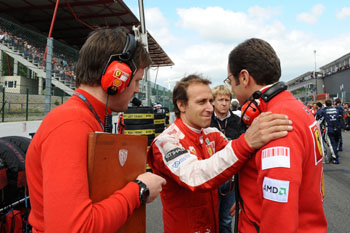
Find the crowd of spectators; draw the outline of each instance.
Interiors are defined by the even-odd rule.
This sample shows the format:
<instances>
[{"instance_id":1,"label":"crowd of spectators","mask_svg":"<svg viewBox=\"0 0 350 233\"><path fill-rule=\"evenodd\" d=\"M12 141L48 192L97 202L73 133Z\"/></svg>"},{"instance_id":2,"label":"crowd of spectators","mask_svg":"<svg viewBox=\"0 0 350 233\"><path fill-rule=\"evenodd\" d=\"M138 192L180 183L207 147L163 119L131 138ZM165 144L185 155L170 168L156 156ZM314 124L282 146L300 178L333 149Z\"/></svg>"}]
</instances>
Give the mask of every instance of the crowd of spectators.
<instances>
[{"instance_id":1,"label":"crowd of spectators","mask_svg":"<svg viewBox=\"0 0 350 233\"><path fill-rule=\"evenodd\" d=\"M42 38L38 40L35 38L31 38L24 33L19 30L12 25L6 24L2 24L2 21L0 19L0 42L6 45L14 51L18 53L38 67L39 67L45 70L46 68L44 57L46 42L46 38ZM65 55L64 53L56 54L54 48L54 52L52 60L52 65L53 67L52 72L54 73L55 77L59 77L59 81L69 81L73 83L75 82L75 73L76 59Z\"/></svg>"},{"instance_id":2,"label":"crowd of spectators","mask_svg":"<svg viewBox=\"0 0 350 233\"><path fill-rule=\"evenodd\" d=\"M324 77L328 76L335 73L345 70L350 69L350 65L348 63L347 65L341 66L337 68L335 69L337 70L326 72L328 73L325 73Z\"/></svg>"}]
</instances>

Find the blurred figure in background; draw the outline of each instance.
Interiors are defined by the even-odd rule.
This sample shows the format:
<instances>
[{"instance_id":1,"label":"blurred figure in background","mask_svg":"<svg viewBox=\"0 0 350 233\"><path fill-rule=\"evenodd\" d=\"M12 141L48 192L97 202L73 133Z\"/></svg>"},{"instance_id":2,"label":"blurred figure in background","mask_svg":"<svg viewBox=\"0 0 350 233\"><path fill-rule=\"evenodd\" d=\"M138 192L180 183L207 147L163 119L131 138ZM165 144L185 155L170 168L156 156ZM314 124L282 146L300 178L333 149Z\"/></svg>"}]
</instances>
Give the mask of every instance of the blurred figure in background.
<instances>
[{"instance_id":1,"label":"blurred figure in background","mask_svg":"<svg viewBox=\"0 0 350 233\"><path fill-rule=\"evenodd\" d=\"M333 159L332 163L337 164L339 164L338 146L341 135L342 122L342 116L339 108L332 106L332 102L331 100L327 100L325 101L326 107L320 110L317 114L320 117L324 117L325 120L327 124L327 129L329 138L336 158L334 159Z\"/></svg>"},{"instance_id":2,"label":"blurred figure in background","mask_svg":"<svg viewBox=\"0 0 350 233\"><path fill-rule=\"evenodd\" d=\"M344 109L341 103L340 97L339 99L338 97L335 101L335 105L338 110L340 115L341 115L340 119L341 123L341 127L343 130L345 125L344 118ZM338 151L343 151L343 146L342 131L340 131L340 135L338 147L337 146Z\"/></svg>"},{"instance_id":3,"label":"blurred figure in background","mask_svg":"<svg viewBox=\"0 0 350 233\"><path fill-rule=\"evenodd\" d=\"M241 110L240 105L237 99L232 99L231 102L231 111L236 115L239 117L241 117Z\"/></svg>"},{"instance_id":4,"label":"blurred figure in background","mask_svg":"<svg viewBox=\"0 0 350 233\"><path fill-rule=\"evenodd\" d=\"M213 100L214 111L212 117L210 126L216 128L220 131L225 135L227 139L232 140L237 138L244 132L244 128L241 122L240 117L234 114L230 109L232 97L232 94L228 87L224 85L214 87L212 91L214 102ZM233 205L235 201L234 185L234 181L233 177L228 180L218 188L219 206L219 233L232 233L232 217L230 213L230 209Z\"/></svg>"}]
</instances>

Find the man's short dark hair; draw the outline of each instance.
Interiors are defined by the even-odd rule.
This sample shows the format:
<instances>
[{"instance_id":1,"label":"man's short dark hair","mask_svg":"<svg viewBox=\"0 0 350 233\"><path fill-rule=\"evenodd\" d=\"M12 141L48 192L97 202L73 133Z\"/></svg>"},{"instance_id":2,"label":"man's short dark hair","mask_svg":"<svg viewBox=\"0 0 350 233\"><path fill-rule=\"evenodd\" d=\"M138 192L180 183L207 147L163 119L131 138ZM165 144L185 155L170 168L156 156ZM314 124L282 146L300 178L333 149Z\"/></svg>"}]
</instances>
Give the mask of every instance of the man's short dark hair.
<instances>
[{"instance_id":1,"label":"man's short dark hair","mask_svg":"<svg viewBox=\"0 0 350 233\"><path fill-rule=\"evenodd\" d=\"M336 98L335 101L336 104L341 104L341 102L340 98Z\"/></svg>"},{"instance_id":2,"label":"man's short dark hair","mask_svg":"<svg viewBox=\"0 0 350 233\"><path fill-rule=\"evenodd\" d=\"M174 111L177 118L180 117L180 111L177 105L177 100L181 100L186 105L187 105L188 99L187 90L189 85L193 83L201 83L207 85L211 84L211 81L200 76L195 74L192 74L188 76L183 78L178 82L177 82L175 87L174 87L172 99L174 107Z\"/></svg>"},{"instance_id":3,"label":"man's short dark hair","mask_svg":"<svg viewBox=\"0 0 350 233\"><path fill-rule=\"evenodd\" d=\"M317 107L322 108L323 106L321 102L318 102L316 103Z\"/></svg>"},{"instance_id":4,"label":"man's short dark hair","mask_svg":"<svg viewBox=\"0 0 350 233\"><path fill-rule=\"evenodd\" d=\"M101 29L91 32L88 38L80 50L76 70L76 87L80 87L80 84L85 84L93 86L100 85L102 74L111 55L114 54L120 54L124 47L129 30L124 27L118 27L111 29ZM149 54L141 43L137 42L136 50L132 58L135 63L137 68L145 68L151 65L151 59Z\"/></svg>"},{"instance_id":5,"label":"man's short dark hair","mask_svg":"<svg viewBox=\"0 0 350 233\"><path fill-rule=\"evenodd\" d=\"M327 107L332 106L332 101L331 100L327 100L326 99L325 104Z\"/></svg>"},{"instance_id":6,"label":"man's short dark hair","mask_svg":"<svg viewBox=\"0 0 350 233\"><path fill-rule=\"evenodd\" d=\"M249 73L254 79L258 85L266 85L274 83L280 80L281 74L280 60L271 45L265 41L257 38L254 38L246 40L237 46L230 52L229 57L229 67L230 71L233 75L238 86L239 82L239 74L242 69L246 69Z\"/></svg>"}]
</instances>

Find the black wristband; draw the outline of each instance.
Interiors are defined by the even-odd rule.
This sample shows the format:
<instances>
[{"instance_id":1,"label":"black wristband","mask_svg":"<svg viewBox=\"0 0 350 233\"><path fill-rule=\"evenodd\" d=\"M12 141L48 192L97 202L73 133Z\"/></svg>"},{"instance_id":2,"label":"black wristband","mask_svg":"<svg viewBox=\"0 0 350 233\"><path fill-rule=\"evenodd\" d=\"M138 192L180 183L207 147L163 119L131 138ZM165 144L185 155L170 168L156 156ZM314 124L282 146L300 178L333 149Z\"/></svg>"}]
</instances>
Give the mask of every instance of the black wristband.
<instances>
[{"instance_id":1,"label":"black wristband","mask_svg":"<svg viewBox=\"0 0 350 233\"><path fill-rule=\"evenodd\" d=\"M139 187L139 197L141 204L145 204L147 201L149 197L149 190L147 186L142 181L138 180L134 180L133 182L137 183Z\"/></svg>"}]
</instances>

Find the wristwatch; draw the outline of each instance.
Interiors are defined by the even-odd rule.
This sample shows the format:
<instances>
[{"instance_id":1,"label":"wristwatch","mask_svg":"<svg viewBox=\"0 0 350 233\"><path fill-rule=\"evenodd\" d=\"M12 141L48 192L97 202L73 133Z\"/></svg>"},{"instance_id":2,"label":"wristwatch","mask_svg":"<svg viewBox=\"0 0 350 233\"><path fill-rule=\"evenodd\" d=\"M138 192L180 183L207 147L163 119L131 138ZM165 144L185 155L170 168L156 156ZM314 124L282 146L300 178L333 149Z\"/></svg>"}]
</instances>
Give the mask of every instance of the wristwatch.
<instances>
[{"instance_id":1,"label":"wristwatch","mask_svg":"<svg viewBox=\"0 0 350 233\"><path fill-rule=\"evenodd\" d=\"M134 180L133 182L137 183L139 187L139 197L141 204L145 204L147 201L149 197L149 190L147 186L142 181L138 180Z\"/></svg>"}]
</instances>

